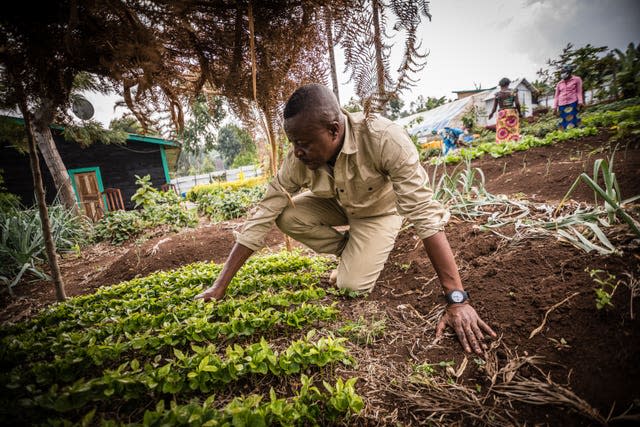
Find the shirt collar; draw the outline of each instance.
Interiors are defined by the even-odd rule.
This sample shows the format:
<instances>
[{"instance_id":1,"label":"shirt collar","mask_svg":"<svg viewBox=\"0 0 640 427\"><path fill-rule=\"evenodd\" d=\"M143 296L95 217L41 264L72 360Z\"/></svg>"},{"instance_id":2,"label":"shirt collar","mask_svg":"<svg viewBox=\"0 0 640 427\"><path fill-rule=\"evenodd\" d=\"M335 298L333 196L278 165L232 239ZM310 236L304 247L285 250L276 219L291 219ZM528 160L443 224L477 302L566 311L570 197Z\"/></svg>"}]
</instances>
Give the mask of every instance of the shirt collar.
<instances>
[{"instance_id":1,"label":"shirt collar","mask_svg":"<svg viewBox=\"0 0 640 427\"><path fill-rule=\"evenodd\" d=\"M347 110L342 110L342 112L345 116L345 132L343 145L340 153L348 154L352 154L358 151L356 143L356 138L354 133L354 129L352 124L353 118L351 114Z\"/></svg>"}]
</instances>

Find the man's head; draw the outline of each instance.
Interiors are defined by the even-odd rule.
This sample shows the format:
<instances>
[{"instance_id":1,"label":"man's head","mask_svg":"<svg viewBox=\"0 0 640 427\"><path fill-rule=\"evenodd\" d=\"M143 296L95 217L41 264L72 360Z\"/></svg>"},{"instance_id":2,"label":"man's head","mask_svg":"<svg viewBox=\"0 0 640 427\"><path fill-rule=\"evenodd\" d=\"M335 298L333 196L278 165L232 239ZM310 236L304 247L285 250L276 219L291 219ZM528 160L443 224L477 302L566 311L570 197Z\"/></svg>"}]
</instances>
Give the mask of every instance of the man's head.
<instances>
[{"instance_id":1,"label":"man's head","mask_svg":"<svg viewBox=\"0 0 640 427\"><path fill-rule=\"evenodd\" d=\"M571 76L573 72L573 67L570 65L564 65L561 71L561 78L565 80L569 79Z\"/></svg>"},{"instance_id":2,"label":"man's head","mask_svg":"<svg viewBox=\"0 0 640 427\"><path fill-rule=\"evenodd\" d=\"M511 82L509 78L503 77L499 82L499 86L504 89L504 88L508 88Z\"/></svg>"},{"instance_id":3,"label":"man's head","mask_svg":"<svg viewBox=\"0 0 640 427\"><path fill-rule=\"evenodd\" d=\"M317 169L335 158L341 149L344 138L344 117L336 98L331 90L324 85L316 84L310 84L299 87L291 96L284 109L284 125L287 136L293 145L295 156L311 170Z\"/></svg>"}]
</instances>

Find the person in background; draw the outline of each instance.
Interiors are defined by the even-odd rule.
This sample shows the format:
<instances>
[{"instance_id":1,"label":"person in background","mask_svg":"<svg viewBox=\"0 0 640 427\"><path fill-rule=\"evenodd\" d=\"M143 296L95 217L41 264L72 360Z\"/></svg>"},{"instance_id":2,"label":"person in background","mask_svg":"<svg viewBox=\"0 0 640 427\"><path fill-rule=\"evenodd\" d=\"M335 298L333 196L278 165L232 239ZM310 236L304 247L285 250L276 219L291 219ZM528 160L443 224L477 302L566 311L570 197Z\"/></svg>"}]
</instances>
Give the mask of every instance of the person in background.
<instances>
[{"instance_id":1,"label":"person in background","mask_svg":"<svg viewBox=\"0 0 640 427\"><path fill-rule=\"evenodd\" d=\"M500 90L495 95L494 102L492 110L488 116L488 119L491 119L497 108L498 114L496 121L496 142L501 143L509 141L516 141L520 139L519 128L519 120L522 116L520 104L517 94L517 90L510 90L509 86L511 82L508 78L504 77L499 82Z\"/></svg>"},{"instance_id":2,"label":"person in background","mask_svg":"<svg viewBox=\"0 0 640 427\"><path fill-rule=\"evenodd\" d=\"M573 69L571 65L566 65L562 68L561 75L561 79L556 86L554 101L554 112L560 115L561 120L560 125L564 129L576 127L580 124L580 120L578 113L583 106L584 102L583 96L582 79L578 76L573 75Z\"/></svg>"},{"instance_id":3,"label":"person in background","mask_svg":"<svg viewBox=\"0 0 640 427\"><path fill-rule=\"evenodd\" d=\"M367 118L363 113L350 113L340 107L331 89L318 83L299 87L287 101L283 114L285 132L292 145L277 174L270 183L264 197L236 237L236 241L217 279L195 298L207 301L221 299L234 276L253 252L263 247L265 238L274 224L283 232L317 252L337 255L339 262L329 280L340 288L368 292L373 288L393 247L404 218L412 223L439 278L446 309L436 328L436 337L441 337L446 327L451 326L466 351L482 354L484 333L496 338L495 333L478 315L468 300L468 294L464 290L453 253L443 230L451 213L434 198L426 172L420 161L418 151L404 128L378 115ZM334 227L349 225L348 231L342 232Z\"/></svg>"},{"instance_id":4,"label":"person in background","mask_svg":"<svg viewBox=\"0 0 640 427\"><path fill-rule=\"evenodd\" d=\"M459 140L464 133L464 131L458 128L452 127L445 127L439 131L439 133L443 140L443 155L447 155L448 152L457 148L459 143Z\"/></svg>"}]
</instances>

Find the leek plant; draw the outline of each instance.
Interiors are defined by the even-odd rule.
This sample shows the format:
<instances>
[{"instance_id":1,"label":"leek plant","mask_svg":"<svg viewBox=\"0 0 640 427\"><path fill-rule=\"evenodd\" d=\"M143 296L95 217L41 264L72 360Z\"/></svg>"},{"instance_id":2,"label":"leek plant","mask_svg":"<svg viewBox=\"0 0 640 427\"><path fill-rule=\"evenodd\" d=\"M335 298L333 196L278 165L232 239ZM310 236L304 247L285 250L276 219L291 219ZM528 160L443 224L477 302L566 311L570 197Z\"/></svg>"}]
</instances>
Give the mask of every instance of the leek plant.
<instances>
[{"instance_id":1,"label":"leek plant","mask_svg":"<svg viewBox=\"0 0 640 427\"><path fill-rule=\"evenodd\" d=\"M611 224L603 218L604 210L600 207L583 209L579 206L569 213L557 216L558 209L545 204L533 203L526 200L513 200L504 195L494 195L486 190L484 175L481 169L471 167L471 162L467 160L465 169L449 174L443 174L434 188L434 198L447 206L451 213L467 221L484 221L479 229L488 230L504 239L514 241L521 239L549 235L554 235L559 239L587 252L595 251L604 255L618 252L600 227ZM514 227L515 235L509 237L499 232L501 228L510 225Z\"/></svg>"},{"instance_id":2,"label":"leek plant","mask_svg":"<svg viewBox=\"0 0 640 427\"><path fill-rule=\"evenodd\" d=\"M628 214L624 211L623 206L640 198L640 194L627 199L622 200L620 189L613 169L615 148L609 159L598 159L594 162L593 177L583 173L576 179L557 207L556 211L560 209L570 195L581 181L585 182L594 192L595 203L598 204L598 195L604 200L604 208L607 214L609 224L613 224L617 217L626 222L637 236L640 236L640 229L636 221ZM601 173L604 187L598 185L598 179Z\"/></svg>"}]
</instances>

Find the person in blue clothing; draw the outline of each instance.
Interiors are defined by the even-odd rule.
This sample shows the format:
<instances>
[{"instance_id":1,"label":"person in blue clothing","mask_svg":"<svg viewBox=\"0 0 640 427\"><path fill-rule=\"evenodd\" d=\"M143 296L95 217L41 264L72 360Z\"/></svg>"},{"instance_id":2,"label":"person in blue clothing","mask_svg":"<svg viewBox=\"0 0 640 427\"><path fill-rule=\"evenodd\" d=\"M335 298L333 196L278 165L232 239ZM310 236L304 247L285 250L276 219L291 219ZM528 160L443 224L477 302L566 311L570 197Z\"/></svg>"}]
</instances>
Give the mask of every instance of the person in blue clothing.
<instances>
[{"instance_id":1,"label":"person in blue clothing","mask_svg":"<svg viewBox=\"0 0 640 427\"><path fill-rule=\"evenodd\" d=\"M439 132L443 139L443 155L447 155L448 152L452 150L457 148L459 139L464 133L464 131L458 128L452 127L445 127Z\"/></svg>"}]
</instances>

